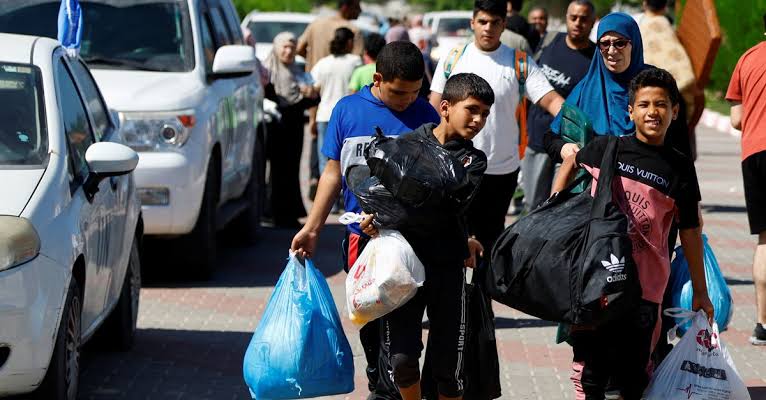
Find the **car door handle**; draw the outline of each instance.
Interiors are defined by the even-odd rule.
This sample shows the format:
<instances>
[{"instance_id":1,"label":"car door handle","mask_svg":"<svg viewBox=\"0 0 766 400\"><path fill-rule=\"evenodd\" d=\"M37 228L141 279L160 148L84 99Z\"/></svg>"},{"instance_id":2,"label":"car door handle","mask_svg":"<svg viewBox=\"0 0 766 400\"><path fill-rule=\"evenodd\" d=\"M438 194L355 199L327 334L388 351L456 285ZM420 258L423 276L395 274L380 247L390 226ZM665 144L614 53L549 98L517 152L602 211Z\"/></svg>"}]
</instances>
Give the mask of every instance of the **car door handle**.
<instances>
[{"instance_id":1,"label":"car door handle","mask_svg":"<svg viewBox=\"0 0 766 400\"><path fill-rule=\"evenodd\" d=\"M110 185L113 191L116 191L118 186L118 178L116 177L109 177Z\"/></svg>"}]
</instances>

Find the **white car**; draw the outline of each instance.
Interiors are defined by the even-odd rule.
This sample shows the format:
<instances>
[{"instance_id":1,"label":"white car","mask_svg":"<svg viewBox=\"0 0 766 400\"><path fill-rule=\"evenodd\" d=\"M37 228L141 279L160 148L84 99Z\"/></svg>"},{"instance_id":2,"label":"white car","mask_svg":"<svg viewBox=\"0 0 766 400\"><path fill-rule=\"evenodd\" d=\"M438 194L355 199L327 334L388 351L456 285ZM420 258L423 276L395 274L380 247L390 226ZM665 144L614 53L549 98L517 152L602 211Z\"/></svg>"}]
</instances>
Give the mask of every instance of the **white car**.
<instances>
[{"instance_id":1,"label":"white car","mask_svg":"<svg viewBox=\"0 0 766 400\"><path fill-rule=\"evenodd\" d=\"M75 400L77 393L81 345L93 335L100 326L106 327L105 337L119 348L130 348L135 334L141 282L139 248L142 235L141 211L135 185L129 173L138 163L137 153L123 144L119 124L107 108L87 67L81 59L67 56L58 42L47 38L0 34L0 133L0 283L0 396L37 391L40 398Z\"/></svg>"},{"instance_id":2,"label":"white car","mask_svg":"<svg viewBox=\"0 0 766 400\"><path fill-rule=\"evenodd\" d=\"M216 263L216 231L233 221L239 222L245 237L252 237L259 225L262 205L264 165L262 140L257 133L257 126L262 116L263 89L254 71L256 60L253 48L244 44L236 12L230 0L81 0L83 15L82 57L91 68L109 107L119 112L126 143L140 154L140 161L135 173L147 235L172 240L160 242L173 253L172 262L186 274L204 278L209 276ZM43 24L39 21L56 21L60 2L56 0L27 0L0 4L0 30L16 33L36 33L42 36L55 36L55 24Z\"/></svg>"},{"instance_id":3,"label":"white car","mask_svg":"<svg viewBox=\"0 0 766 400\"><path fill-rule=\"evenodd\" d=\"M473 14L471 11L444 11L440 12L433 12L424 14L424 24L429 27L436 42L433 47L430 54L431 58L437 63L442 56L447 54L452 48L470 41L473 33L470 24Z\"/></svg>"},{"instance_id":4,"label":"white car","mask_svg":"<svg viewBox=\"0 0 766 400\"><path fill-rule=\"evenodd\" d=\"M256 54L259 60L263 62L271 52L273 41L276 35L282 32L288 31L294 34L297 38L301 36L307 27L317 16L305 13L285 12L265 12L253 11L246 15L241 24L242 28L248 28L252 33L256 43ZM297 57L298 62L305 63L302 57Z\"/></svg>"}]
</instances>

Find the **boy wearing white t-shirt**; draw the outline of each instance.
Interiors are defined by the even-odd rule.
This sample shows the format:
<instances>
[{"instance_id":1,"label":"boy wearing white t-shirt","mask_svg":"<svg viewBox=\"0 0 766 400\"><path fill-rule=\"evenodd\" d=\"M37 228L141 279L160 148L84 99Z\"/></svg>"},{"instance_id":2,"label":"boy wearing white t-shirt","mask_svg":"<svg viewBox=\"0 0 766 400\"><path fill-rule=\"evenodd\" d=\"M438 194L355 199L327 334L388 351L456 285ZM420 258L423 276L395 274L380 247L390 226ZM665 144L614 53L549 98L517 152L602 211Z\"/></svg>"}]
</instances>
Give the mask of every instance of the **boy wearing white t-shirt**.
<instances>
[{"instance_id":1,"label":"boy wearing white t-shirt","mask_svg":"<svg viewBox=\"0 0 766 400\"><path fill-rule=\"evenodd\" d=\"M350 93L348 86L354 70L362 64L361 58L357 55L351 53L354 45L354 33L348 28L342 27L335 30L334 37L330 44L330 55L319 60L310 71L315 87L319 90L321 99L316 113L317 131L317 140L319 163L319 173L321 174L327 162L327 158L321 151L323 145L325 133L334 107L339 100Z\"/></svg>"},{"instance_id":2,"label":"boy wearing white t-shirt","mask_svg":"<svg viewBox=\"0 0 766 400\"><path fill-rule=\"evenodd\" d=\"M474 32L474 40L465 47L458 59L451 53L440 60L433 77L429 102L436 108L440 102L444 86L448 76L460 73L474 73L485 79L494 90L496 99L481 135L474 140L475 147L483 151L488 157L488 166L481 184L467 214L470 233L476 236L485 248L490 249L504 228L505 215L516 187L520 165L519 148L519 128L515 113L519 100L520 90L515 69L515 50L501 44L500 37L506 25L506 0L475 0L471 26ZM564 99L554 91L543 72L528 55L527 60L528 72L523 92L529 100L555 116L559 111ZM447 71L445 75L445 62Z\"/></svg>"}]
</instances>

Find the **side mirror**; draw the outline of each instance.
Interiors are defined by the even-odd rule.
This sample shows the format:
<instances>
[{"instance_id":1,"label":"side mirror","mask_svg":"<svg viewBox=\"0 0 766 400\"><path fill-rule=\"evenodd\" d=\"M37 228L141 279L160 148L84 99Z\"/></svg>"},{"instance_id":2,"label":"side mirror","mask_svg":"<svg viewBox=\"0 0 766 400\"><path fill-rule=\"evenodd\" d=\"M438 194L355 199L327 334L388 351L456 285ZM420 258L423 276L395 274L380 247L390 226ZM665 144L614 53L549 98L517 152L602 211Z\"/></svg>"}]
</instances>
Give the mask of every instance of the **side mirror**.
<instances>
[{"instance_id":1,"label":"side mirror","mask_svg":"<svg viewBox=\"0 0 766 400\"><path fill-rule=\"evenodd\" d=\"M91 145L87 150L85 156L90 172L84 184L84 190L90 200L98 191L98 186L101 180L106 178L128 174L136 168L139 158L137 153L130 148L122 144L107 142L99 142Z\"/></svg>"},{"instance_id":2,"label":"side mirror","mask_svg":"<svg viewBox=\"0 0 766 400\"><path fill-rule=\"evenodd\" d=\"M243 45L225 45L218 49L214 58L212 70L213 78L231 78L247 76L253 73L256 67L256 59L254 47Z\"/></svg>"}]
</instances>

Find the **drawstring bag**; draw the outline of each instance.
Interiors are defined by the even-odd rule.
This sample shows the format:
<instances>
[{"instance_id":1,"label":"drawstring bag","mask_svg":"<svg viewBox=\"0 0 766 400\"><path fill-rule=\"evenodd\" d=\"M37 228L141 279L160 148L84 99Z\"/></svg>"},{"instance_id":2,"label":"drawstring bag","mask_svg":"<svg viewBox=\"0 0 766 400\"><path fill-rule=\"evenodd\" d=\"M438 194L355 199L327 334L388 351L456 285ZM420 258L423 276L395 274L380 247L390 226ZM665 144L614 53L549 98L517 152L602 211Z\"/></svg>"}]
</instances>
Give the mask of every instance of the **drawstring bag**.
<instances>
[{"instance_id":1,"label":"drawstring bag","mask_svg":"<svg viewBox=\"0 0 766 400\"><path fill-rule=\"evenodd\" d=\"M298 399L348 393L354 390L354 368L352 351L343 330L331 292L322 274L314 266L310 258L302 261L291 253L286 267L277 283L245 354L243 369L245 379L253 399Z\"/></svg>"},{"instance_id":2,"label":"drawstring bag","mask_svg":"<svg viewBox=\"0 0 766 400\"><path fill-rule=\"evenodd\" d=\"M690 334L686 334L668 355L655 372L643 398L647 400L750 400L750 396L724 344L720 339L717 323L709 324L706 314L702 310L695 312L678 308L665 310L666 315L682 319L677 327L691 320ZM668 331L668 342L676 339L675 328Z\"/></svg>"},{"instance_id":3,"label":"drawstring bag","mask_svg":"<svg viewBox=\"0 0 766 400\"><path fill-rule=\"evenodd\" d=\"M731 319L733 310L733 303L732 296L714 253L708 242L707 236L703 234L704 254L703 258L708 295L714 307L715 313L715 320L719 327L720 331L725 331ZM688 263L680 246L675 249L676 256L671 264L671 276L669 282L669 286L671 293L671 304L673 308L691 309L692 304L693 290L688 269ZM679 326L679 335L683 335L691 324L688 322ZM680 319L676 319L676 323L680 323Z\"/></svg>"}]
</instances>

